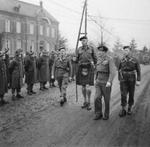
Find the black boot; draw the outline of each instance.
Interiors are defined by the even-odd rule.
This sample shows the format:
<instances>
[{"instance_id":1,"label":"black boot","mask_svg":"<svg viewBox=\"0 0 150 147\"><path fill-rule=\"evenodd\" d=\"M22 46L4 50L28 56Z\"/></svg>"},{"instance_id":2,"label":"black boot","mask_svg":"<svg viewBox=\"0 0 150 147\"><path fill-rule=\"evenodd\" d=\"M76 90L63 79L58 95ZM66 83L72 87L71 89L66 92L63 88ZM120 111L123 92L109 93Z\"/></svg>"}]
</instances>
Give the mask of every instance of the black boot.
<instances>
[{"instance_id":1,"label":"black boot","mask_svg":"<svg viewBox=\"0 0 150 147\"><path fill-rule=\"evenodd\" d=\"M81 107L82 109L87 108L88 104L87 102L84 102L82 106Z\"/></svg>"},{"instance_id":2,"label":"black boot","mask_svg":"<svg viewBox=\"0 0 150 147\"><path fill-rule=\"evenodd\" d=\"M31 91L32 94L36 94L36 92L32 90Z\"/></svg>"},{"instance_id":3,"label":"black boot","mask_svg":"<svg viewBox=\"0 0 150 147\"><path fill-rule=\"evenodd\" d=\"M64 100L62 98L60 101L60 106L62 107L64 104Z\"/></svg>"},{"instance_id":4,"label":"black boot","mask_svg":"<svg viewBox=\"0 0 150 147\"><path fill-rule=\"evenodd\" d=\"M67 102L67 98L65 96L64 99L64 103Z\"/></svg>"},{"instance_id":5,"label":"black boot","mask_svg":"<svg viewBox=\"0 0 150 147\"><path fill-rule=\"evenodd\" d=\"M132 114L132 110L131 112L132 108L131 106L128 106L128 109L127 114L130 115Z\"/></svg>"},{"instance_id":6,"label":"black boot","mask_svg":"<svg viewBox=\"0 0 150 147\"><path fill-rule=\"evenodd\" d=\"M126 110L124 109L122 109L119 114L120 117L122 117L126 116Z\"/></svg>"},{"instance_id":7,"label":"black boot","mask_svg":"<svg viewBox=\"0 0 150 147\"><path fill-rule=\"evenodd\" d=\"M15 96L19 99L25 98L19 94L18 94Z\"/></svg>"}]
</instances>

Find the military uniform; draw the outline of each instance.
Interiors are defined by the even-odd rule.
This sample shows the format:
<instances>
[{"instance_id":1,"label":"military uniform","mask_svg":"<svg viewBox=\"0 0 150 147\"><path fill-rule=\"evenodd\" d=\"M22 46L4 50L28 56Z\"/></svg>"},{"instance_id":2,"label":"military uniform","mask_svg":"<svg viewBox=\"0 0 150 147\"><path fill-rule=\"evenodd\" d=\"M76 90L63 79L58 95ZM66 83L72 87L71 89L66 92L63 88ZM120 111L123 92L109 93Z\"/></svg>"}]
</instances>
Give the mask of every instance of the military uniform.
<instances>
[{"instance_id":1,"label":"military uniform","mask_svg":"<svg viewBox=\"0 0 150 147\"><path fill-rule=\"evenodd\" d=\"M45 87L45 86L47 82L48 80L49 82L49 74L50 76L49 69L49 59L48 52L46 52L44 51L42 56L39 57L38 64L38 77L40 84L40 90L48 89Z\"/></svg>"},{"instance_id":2,"label":"military uniform","mask_svg":"<svg viewBox=\"0 0 150 147\"><path fill-rule=\"evenodd\" d=\"M17 50L15 53L15 57L11 63L10 64L9 69L11 77L11 81L12 95L12 100L15 100L17 98L22 98L24 97L19 94L21 92L21 88L23 84L23 72L24 72L22 59L23 58L19 57L20 53L21 52ZM17 93L16 97L15 95L15 90Z\"/></svg>"},{"instance_id":3,"label":"military uniform","mask_svg":"<svg viewBox=\"0 0 150 147\"><path fill-rule=\"evenodd\" d=\"M136 59L130 55L123 57L120 62L119 65L119 70L118 68L119 73L118 76L120 83L121 99L121 105L123 108L126 107L127 103L127 95L129 92L128 106L129 106L128 108L130 109L134 103L134 97L135 87L136 81L140 81L141 79L141 73L140 66L137 60L138 59ZM125 110L122 110L125 112L121 112L120 116L122 116L126 114Z\"/></svg>"},{"instance_id":4,"label":"military uniform","mask_svg":"<svg viewBox=\"0 0 150 147\"><path fill-rule=\"evenodd\" d=\"M94 119L98 119L102 117L103 116L102 109L102 97L104 97L105 108L104 117L104 118L108 119L109 117L110 108L109 110L110 105L110 101L111 93L112 82L114 78L116 69L113 59L108 54L102 55L99 52L98 55L97 59L98 59L96 67L96 77L95 90L96 88L95 95L95 110L96 118ZM110 84L107 88L107 82L111 83Z\"/></svg>"},{"instance_id":5,"label":"military uniform","mask_svg":"<svg viewBox=\"0 0 150 147\"><path fill-rule=\"evenodd\" d=\"M53 77L55 75L56 80L57 80L61 95L59 96L63 98L62 100L61 98L61 105L65 102L67 101L66 96L66 91L68 84L69 77L71 77L72 73L72 69L71 62L66 56L65 54L64 56L58 55L54 61L53 67L52 69L52 73Z\"/></svg>"},{"instance_id":6,"label":"military uniform","mask_svg":"<svg viewBox=\"0 0 150 147\"><path fill-rule=\"evenodd\" d=\"M34 52L30 52L29 55L27 55L24 61L25 75L25 81L27 84L27 92L29 95L34 94L36 93L33 91L33 86L36 81L36 62L35 58L31 56L33 53Z\"/></svg>"},{"instance_id":7,"label":"military uniform","mask_svg":"<svg viewBox=\"0 0 150 147\"><path fill-rule=\"evenodd\" d=\"M87 84L92 86L93 84L94 86L94 66L92 65L95 65L97 61L96 55L93 48L89 46L82 46L81 48L80 46L76 53L77 61L78 65L78 69L77 73L76 80L77 85L87 85Z\"/></svg>"},{"instance_id":8,"label":"military uniform","mask_svg":"<svg viewBox=\"0 0 150 147\"><path fill-rule=\"evenodd\" d=\"M7 79L6 66L4 61L3 58L4 55L0 53L0 105L6 104L7 103L4 99L4 95L8 90Z\"/></svg>"}]
</instances>

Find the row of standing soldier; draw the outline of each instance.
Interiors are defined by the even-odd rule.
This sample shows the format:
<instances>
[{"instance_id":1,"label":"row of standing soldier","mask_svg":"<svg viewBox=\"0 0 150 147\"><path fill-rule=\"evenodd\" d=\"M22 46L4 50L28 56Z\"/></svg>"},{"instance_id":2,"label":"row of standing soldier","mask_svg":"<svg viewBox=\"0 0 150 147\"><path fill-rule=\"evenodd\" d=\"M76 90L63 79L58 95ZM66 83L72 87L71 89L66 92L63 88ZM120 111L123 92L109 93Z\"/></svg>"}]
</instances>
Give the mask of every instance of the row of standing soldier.
<instances>
[{"instance_id":1,"label":"row of standing soldier","mask_svg":"<svg viewBox=\"0 0 150 147\"><path fill-rule=\"evenodd\" d=\"M54 74L53 79L51 74L52 72L52 67L54 63L54 61L58 54L54 52L52 52L49 57L49 55L47 51L42 51L38 59L35 57L34 52L31 51L26 54L25 58L23 58L21 49L17 50L16 49L15 55L11 62L9 61L9 57L7 53L2 51L0 53L0 101L0 105L7 104L8 102L4 100L4 94L8 92L8 88L11 88L12 96L12 100L16 100L24 97L21 94L21 89L23 85L23 79L25 74L25 82L27 85L27 95L31 95L36 93L33 89L34 84L38 82L40 83L40 90L45 91L43 90L49 89L45 86L48 81L50 86L51 87L55 87L54 83L55 81L55 76Z\"/></svg>"}]
</instances>

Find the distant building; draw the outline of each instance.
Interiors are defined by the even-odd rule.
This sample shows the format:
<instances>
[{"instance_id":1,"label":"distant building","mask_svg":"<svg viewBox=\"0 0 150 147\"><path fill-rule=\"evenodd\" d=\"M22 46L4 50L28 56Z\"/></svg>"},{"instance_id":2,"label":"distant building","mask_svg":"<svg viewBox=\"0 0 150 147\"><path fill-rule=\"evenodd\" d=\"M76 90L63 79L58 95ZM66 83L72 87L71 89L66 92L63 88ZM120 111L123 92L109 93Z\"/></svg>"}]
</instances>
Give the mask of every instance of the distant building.
<instances>
[{"instance_id":1,"label":"distant building","mask_svg":"<svg viewBox=\"0 0 150 147\"><path fill-rule=\"evenodd\" d=\"M8 47L10 50L10 54L13 55L15 51L15 50L20 48L23 49L24 53L29 50L33 50L38 53L43 48L49 51L53 50L57 47L58 37L58 32L59 22L50 14L43 8L43 4L44 3L40 2L40 5L36 5L24 2L17 0L0 0L0 50L1 50Z\"/></svg>"}]
</instances>

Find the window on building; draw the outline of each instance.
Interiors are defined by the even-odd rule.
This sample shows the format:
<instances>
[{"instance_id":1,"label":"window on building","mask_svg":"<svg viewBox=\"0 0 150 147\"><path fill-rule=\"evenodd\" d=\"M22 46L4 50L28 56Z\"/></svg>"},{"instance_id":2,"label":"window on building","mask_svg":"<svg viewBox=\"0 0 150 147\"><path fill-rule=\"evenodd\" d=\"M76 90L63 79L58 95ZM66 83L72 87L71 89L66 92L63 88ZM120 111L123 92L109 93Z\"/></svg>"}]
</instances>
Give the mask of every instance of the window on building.
<instances>
[{"instance_id":1,"label":"window on building","mask_svg":"<svg viewBox=\"0 0 150 147\"><path fill-rule=\"evenodd\" d=\"M30 24L30 34L34 34L34 24Z\"/></svg>"},{"instance_id":2,"label":"window on building","mask_svg":"<svg viewBox=\"0 0 150 147\"><path fill-rule=\"evenodd\" d=\"M8 39L6 40L5 41L5 45L4 46L6 49L9 48L9 51L7 52L11 53L11 51L10 40Z\"/></svg>"},{"instance_id":3,"label":"window on building","mask_svg":"<svg viewBox=\"0 0 150 147\"><path fill-rule=\"evenodd\" d=\"M50 34L50 29L51 28L47 27L47 34L48 38Z\"/></svg>"},{"instance_id":4,"label":"window on building","mask_svg":"<svg viewBox=\"0 0 150 147\"><path fill-rule=\"evenodd\" d=\"M31 51L34 51L34 45L35 47L34 40L31 40L31 46L30 47Z\"/></svg>"},{"instance_id":5,"label":"window on building","mask_svg":"<svg viewBox=\"0 0 150 147\"><path fill-rule=\"evenodd\" d=\"M10 32L10 20L5 20L5 32Z\"/></svg>"},{"instance_id":6,"label":"window on building","mask_svg":"<svg viewBox=\"0 0 150 147\"><path fill-rule=\"evenodd\" d=\"M40 25L40 35L43 35L43 27L44 26Z\"/></svg>"},{"instance_id":7,"label":"window on building","mask_svg":"<svg viewBox=\"0 0 150 147\"><path fill-rule=\"evenodd\" d=\"M52 28L52 38L55 38L55 28Z\"/></svg>"},{"instance_id":8,"label":"window on building","mask_svg":"<svg viewBox=\"0 0 150 147\"><path fill-rule=\"evenodd\" d=\"M18 39L16 45L16 49L21 49L21 39Z\"/></svg>"},{"instance_id":9,"label":"window on building","mask_svg":"<svg viewBox=\"0 0 150 147\"><path fill-rule=\"evenodd\" d=\"M21 22L16 22L16 31L17 33L21 33Z\"/></svg>"},{"instance_id":10,"label":"window on building","mask_svg":"<svg viewBox=\"0 0 150 147\"><path fill-rule=\"evenodd\" d=\"M50 44L48 42L46 45L46 49L49 53L50 49Z\"/></svg>"}]
</instances>

